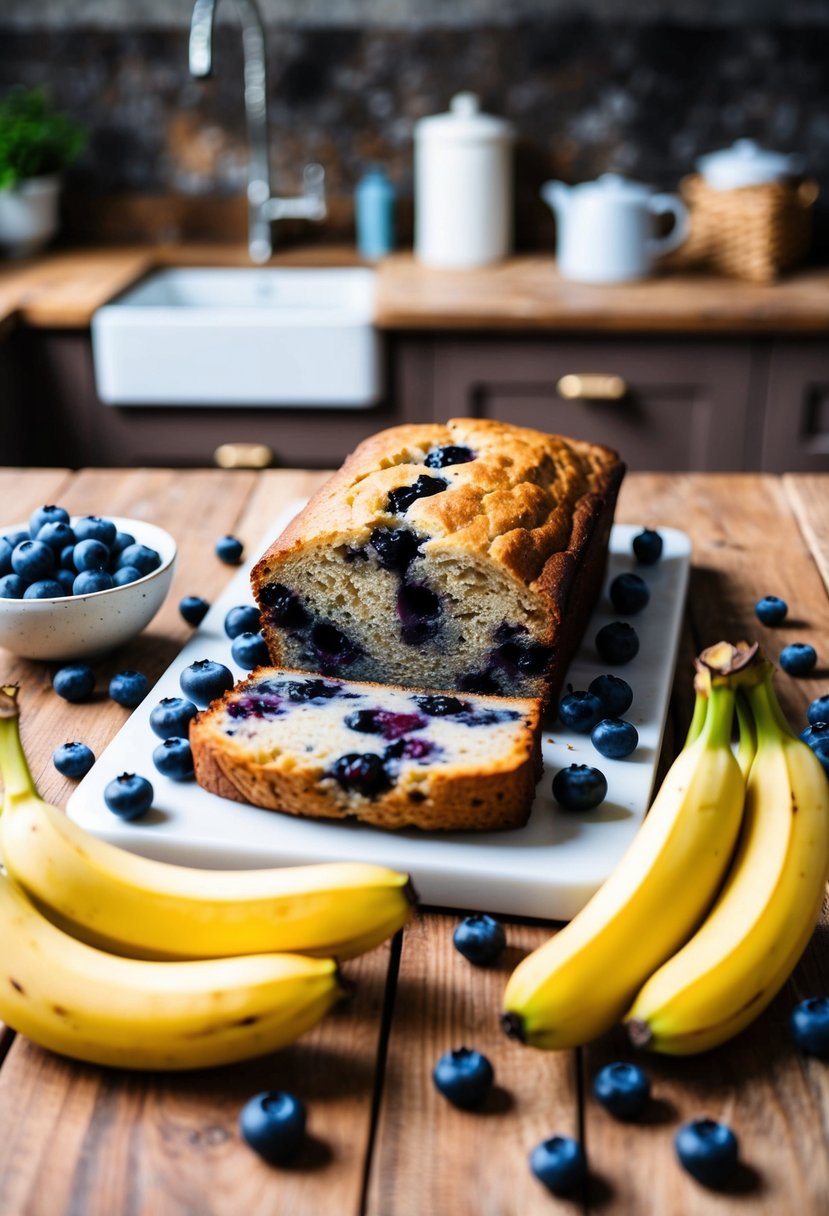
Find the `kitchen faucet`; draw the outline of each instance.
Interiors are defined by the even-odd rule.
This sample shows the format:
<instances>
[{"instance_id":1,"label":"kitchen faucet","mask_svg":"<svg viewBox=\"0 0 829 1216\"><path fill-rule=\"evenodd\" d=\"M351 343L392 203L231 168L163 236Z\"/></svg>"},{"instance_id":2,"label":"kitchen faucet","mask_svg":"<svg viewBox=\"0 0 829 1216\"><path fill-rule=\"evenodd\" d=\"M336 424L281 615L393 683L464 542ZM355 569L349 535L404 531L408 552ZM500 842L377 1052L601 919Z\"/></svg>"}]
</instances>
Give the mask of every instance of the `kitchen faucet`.
<instances>
[{"instance_id":1,"label":"kitchen faucet","mask_svg":"<svg viewBox=\"0 0 829 1216\"><path fill-rule=\"evenodd\" d=\"M234 0L242 21L244 64L244 95L249 144L248 186L248 244L251 260L257 263L267 262L272 252L271 222L284 218L303 218L320 221L326 217L324 170L320 164L306 164L303 175L304 193L299 196L283 198L272 196L271 189L267 112L267 82L264 27L255 0ZM189 69L194 78L208 78L212 73L212 44L215 13L220 0L195 0L189 37Z\"/></svg>"}]
</instances>

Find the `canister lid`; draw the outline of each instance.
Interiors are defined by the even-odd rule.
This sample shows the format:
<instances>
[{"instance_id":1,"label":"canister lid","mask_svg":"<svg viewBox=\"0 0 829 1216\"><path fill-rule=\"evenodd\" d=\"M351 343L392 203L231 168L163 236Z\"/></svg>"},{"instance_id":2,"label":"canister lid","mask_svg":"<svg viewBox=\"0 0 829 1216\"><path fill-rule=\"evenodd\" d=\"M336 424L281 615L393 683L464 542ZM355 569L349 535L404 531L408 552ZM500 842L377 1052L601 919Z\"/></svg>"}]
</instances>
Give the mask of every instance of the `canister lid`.
<instances>
[{"instance_id":1,"label":"canister lid","mask_svg":"<svg viewBox=\"0 0 829 1216\"><path fill-rule=\"evenodd\" d=\"M415 139L420 140L443 140L451 142L502 142L511 141L514 133L511 124L504 119L481 112L478 95L471 92L461 92L451 99L449 112L422 118L415 125Z\"/></svg>"},{"instance_id":2,"label":"canister lid","mask_svg":"<svg viewBox=\"0 0 829 1216\"><path fill-rule=\"evenodd\" d=\"M802 158L796 154L787 154L764 149L750 139L739 139L729 148L703 155L697 159L695 167L703 176L707 185L718 190L725 190L777 181L801 173L803 169Z\"/></svg>"}]
</instances>

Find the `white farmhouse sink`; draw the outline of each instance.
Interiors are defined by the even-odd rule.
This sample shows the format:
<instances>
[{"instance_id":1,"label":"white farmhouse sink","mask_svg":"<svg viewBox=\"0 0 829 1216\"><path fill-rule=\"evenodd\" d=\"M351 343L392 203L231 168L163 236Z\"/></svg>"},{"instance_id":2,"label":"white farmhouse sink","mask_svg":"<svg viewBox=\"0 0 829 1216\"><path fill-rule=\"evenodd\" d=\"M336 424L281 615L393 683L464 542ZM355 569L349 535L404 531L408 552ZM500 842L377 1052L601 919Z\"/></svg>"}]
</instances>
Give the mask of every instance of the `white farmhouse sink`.
<instances>
[{"instance_id":1,"label":"white farmhouse sink","mask_svg":"<svg viewBox=\"0 0 829 1216\"><path fill-rule=\"evenodd\" d=\"M374 271L361 268L203 268L160 270L95 312L91 323L97 393L104 403L122 405L308 407L368 408L379 400L383 391L379 336L373 325Z\"/></svg>"}]
</instances>

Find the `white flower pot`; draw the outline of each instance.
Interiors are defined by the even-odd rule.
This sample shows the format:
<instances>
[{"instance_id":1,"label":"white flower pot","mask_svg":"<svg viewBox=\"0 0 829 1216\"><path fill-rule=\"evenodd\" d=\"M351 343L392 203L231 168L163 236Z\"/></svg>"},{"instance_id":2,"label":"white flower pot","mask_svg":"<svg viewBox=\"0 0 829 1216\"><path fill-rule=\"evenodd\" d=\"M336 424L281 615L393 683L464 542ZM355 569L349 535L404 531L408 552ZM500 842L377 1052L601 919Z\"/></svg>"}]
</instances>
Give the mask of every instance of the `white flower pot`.
<instances>
[{"instance_id":1,"label":"white flower pot","mask_svg":"<svg viewBox=\"0 0 829 1216\"><path fill-rule=\"evenodd\" d=\"M59 174L29 179L12 188L0 190L0 244L8 255L18 257L29 256L43 247L56 233L58 226L58 204L61 181Z\"/></svg>"}]
</instances>

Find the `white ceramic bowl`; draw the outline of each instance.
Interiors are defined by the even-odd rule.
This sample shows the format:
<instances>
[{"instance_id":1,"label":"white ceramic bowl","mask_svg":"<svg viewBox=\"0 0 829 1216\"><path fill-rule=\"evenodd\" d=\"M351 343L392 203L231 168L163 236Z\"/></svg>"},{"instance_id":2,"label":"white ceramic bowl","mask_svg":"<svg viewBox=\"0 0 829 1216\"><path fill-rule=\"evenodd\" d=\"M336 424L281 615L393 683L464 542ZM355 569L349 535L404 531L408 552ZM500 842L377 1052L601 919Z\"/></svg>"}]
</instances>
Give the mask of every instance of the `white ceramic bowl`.
<instances>
[{"instance_id":1,"label":"white ceramic bowl","mask_svg":"<svg viewBox=\"0 0 829 1216\"><path fill-rule=\"evenodd\" d=\"M49 599L0 599L0 646L20 657L41 660L64 660L86 658L105 653L125 643L140 633L150 622L162 604L171 585L176 555L176 545L171 535L158 526L138 520L108 515L119 530L132 534L136 541L156 550L161 557L161 564L156 570L130 584L90 594ZM11 524L0 528L0 535L27 528L26 524Z\"/></svg>"}]
</instances>

